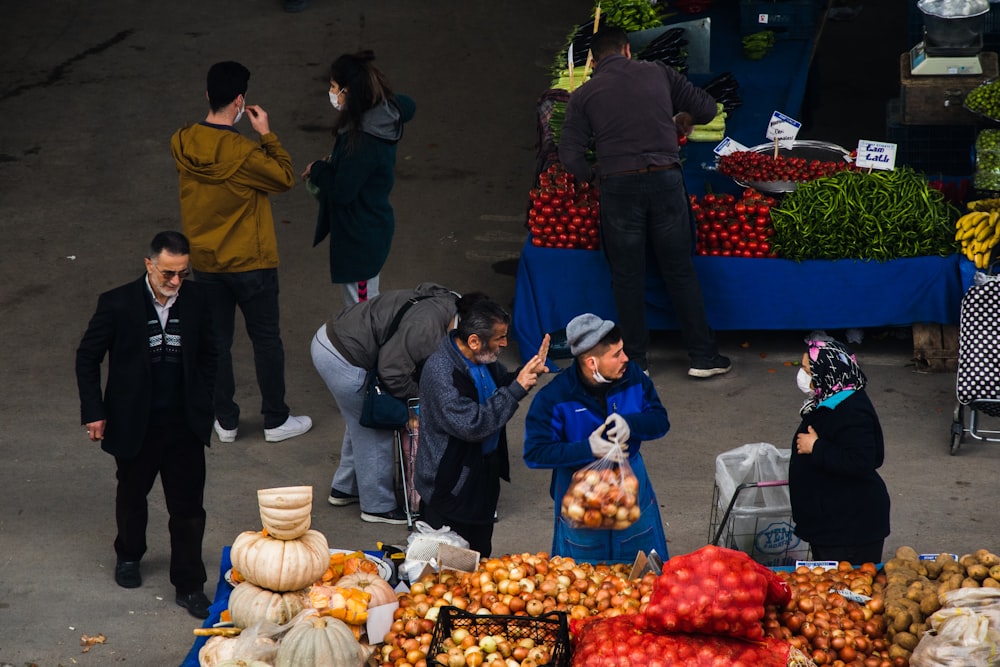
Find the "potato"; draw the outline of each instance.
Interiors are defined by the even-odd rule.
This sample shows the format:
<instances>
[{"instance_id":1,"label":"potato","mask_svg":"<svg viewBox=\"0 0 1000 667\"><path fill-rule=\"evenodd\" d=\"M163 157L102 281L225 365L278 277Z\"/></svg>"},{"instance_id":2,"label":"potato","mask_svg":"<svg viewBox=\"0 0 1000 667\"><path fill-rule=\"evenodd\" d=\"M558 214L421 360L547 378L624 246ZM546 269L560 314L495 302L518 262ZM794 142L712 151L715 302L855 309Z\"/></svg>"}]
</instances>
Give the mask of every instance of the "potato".
<instances>
[{"instance_id":1,"label":"potato","mask_svg":"<svg viewBox=\"0 0 1000 667\"><path fill-rule=\"evenodd\" d=\"M923 561L927 571L927 576L931 579L938 579L943 569L943 563L936 561Z\"/></svg>"},{"instance_id":2,"label":"potato","mask_svg":"<svg viewBox=\"0 0 1000 667\"><path fill-rule=\"evenodd\" d=\"M908 631L912 634L919 639L925 633L931 629L929 623L925 622L918 623L912 623Z\"/></svg>"},{"instance_id":3,"label":"potato","mask_svg":"<svg viewBox=\"0 0 1000 667\"><path fill-rule=\"evenodd\" d=\"M899 646L908 651L912 651L916 646L919 638L907 631L899 632L893 637L893 644Z\"/></svg>"},{"instance_id":4,"label":"potato","mask_svg":"<svg viewBox=\"0 0 1000 667\"><path fill-rule=\"evenodd\" d=\"M997 566L992 566L989 570L989 576L996 580L1000 580L1000 565L995 565Z\"/></svg>"},{"instance_id":5,"label":"potato","mask_svg":"<svg viewBox=\"0 0 1000 667\"><path fill-rule=\"evenodd\" d=\"M934 562L940 563L943 565L948 562L955 562L954 556L950 553L941 552L943 553L938 554Z\"/></svg>"},{"instance_id":6,"label":"potato","mask_svg":"<svg viewBox=\"0 0 1000 667\"><path fill-rule=\"evenodd\" d=\"M1000 581L991 577L988 577L981 582L981 586L985 588L989 587L990 588L1000 588Z\"/></svg>"},{"instance_id":7,"label":"potato","mask_svg":"<svg viewBox=\"0 0 1000 667\"><path fill-rule=\"evenodd\" d=\"M978 559L972 554L963 554L959 559L958 563L967 569L971 565L978 564Z\"/></svg>"},{"instance_id":8,"label":"potato","mask_svg":"<svg viewBox=\"0 0 1000 667\"><path fill-rule=\"evenodd\" d=\"M922 600L926 593L925 587L923 582L918 580L910 584L905 594L905 598L914 601L918 602Z\"/></svg>"},{"instance_id":9,"label":"potato","mask_svg":"<svg viewBox=\"0 0 1000 667\"><path fill-rule=\"evenodd\" d=\"M899 657L908 662L910 658L911 651L904 648L897 644L892 644L889 648L888 652L891 659Z\"/></svg>"},{"instance_id":10,"label":"potato","mask_svg":"<svg viewBox=\"0 0 1000 667\"><path fill-rule=\"evenodd\" d=\"M913 622L913 617L909 610L902 609L893 614L889 624L891 628L898 632L905 632Z\"/></svg>"},{"instance_id":11,"label":"potato","mask_svg":"<svg viewBox=\"0 0 1000 667\"><path fill-rule=\"evenodd\" d=\"M968 577L963 580L961 584L961 588L976 588L980 587L979 581L969 577Z\"/></svg>"},{"instance_id":12,"label":"potato","mask_svg":"<svg viewBox=\"0 0 1000 667\"><path fill-rule=\"evenodd\" d=\"M901 546L896 550L895 555L896 558L907 560L919 560L919 555L915 549L909 546Z\"/></svg>"},{"instance_id":13,"label":"potato","mask_svg":"<svg viewBox=\"0 0 1000 667\"><path fill-rule=\"evenodd\" d=\"M986 549L979 549L974 554L980 564L989 568L1000 564L1000 557Z\"/></svg>"},{"instance_id":14,"label":"potato","mask_svg":"<svg viewBox=\"0 0 1000 667\"><path fill-rule=\"evenodd\" d=\"M920 611L924 618L929 616L941 608L941 604L939 596L937 592L933 592L926 595L920 602Z\"/></svg>"},{"instance_id":15,"label":"potato","mask_svg":"<svg viewBox=\"0 0 1000 667\"><path fill-rule=\"evenodd\" d=\"M989 569L984 565L978 563L967 567L967 576L980 582L989 577Z\"/></svg>"},{"instance_id":16,"label":"potato","mask_svg":"<svg viewBox=\"0 0 1000 667\"><path fill-rule=\"evenodd\" d=\"M960 576L958 582L953 578L949 577L948 579L941 582L938 588L938 594L942 595L947 592L959 588L961 585L962 578Z\"/></svg>"},{"instance_id":17,"label":"potato","mask_svg":"<svg viewBox=\"0 0 1000 667\"><path fill-rule=\"evenodd\" d=\"M942 572L941 576L944 576L954 574L964 575L965 568L954 560L946 561L942 566Z\"/></svg>"}]
</instances>

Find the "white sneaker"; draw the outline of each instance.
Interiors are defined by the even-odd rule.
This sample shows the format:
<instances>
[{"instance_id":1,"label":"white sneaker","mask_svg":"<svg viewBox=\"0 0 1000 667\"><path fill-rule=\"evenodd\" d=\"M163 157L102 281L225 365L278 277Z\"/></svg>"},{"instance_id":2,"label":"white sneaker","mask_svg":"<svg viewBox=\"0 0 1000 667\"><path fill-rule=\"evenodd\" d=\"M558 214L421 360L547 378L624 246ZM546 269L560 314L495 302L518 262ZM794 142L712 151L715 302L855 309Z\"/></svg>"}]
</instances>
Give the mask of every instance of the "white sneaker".
<instances>
[{"instance_id":1,"label":"white sneaker","mask_svg":"<svg viewBox=\"0 0 1000 667\"><path fill-rule=\"evenodd\" d=\"M312 426L312 422L309 416L289 416L285 422L280 426L264 430L266 442L278 442L301 435L309 431Z\"/></svg>"},{"instance_id":2,"label":"white sneaker","mask_svg":"<svg viewBox=\"0 0 1000 667\"><path fill-rule=\"evenodd\" d=\"M229 443L234 442L238 434L238 428L228 429L223 428L218 420L215 420L214 425L214 429L220 441L220 442Z\"/></svg>"}]
</instances>

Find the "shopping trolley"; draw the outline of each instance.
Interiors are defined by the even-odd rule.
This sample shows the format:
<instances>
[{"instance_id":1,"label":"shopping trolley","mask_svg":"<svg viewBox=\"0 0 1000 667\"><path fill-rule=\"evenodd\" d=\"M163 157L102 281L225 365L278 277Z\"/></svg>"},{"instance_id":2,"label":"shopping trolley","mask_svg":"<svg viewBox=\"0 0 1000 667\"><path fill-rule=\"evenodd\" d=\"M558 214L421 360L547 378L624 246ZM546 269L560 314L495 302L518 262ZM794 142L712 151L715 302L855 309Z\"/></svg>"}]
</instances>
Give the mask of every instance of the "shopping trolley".
<instances>
[{"instance_id":1,"label":"shopping trolley","mask_svg":"<svg viewBox=\"0 0 1000 667\"><path fill-rule=\"evenodd\" d=\"M414 485L415 460L419 434L419 399L412 398L407 400L408 420L405 430L400 428L395 431L395 436L399 466L399 485L403 501L403 506L407 519L408 529L413 529L414 523L419 517L419 507L420 497Z\"/></svg>"},{"instance_id":2,"label":"shopping trolley","mask_svg":"<svg viewBox=\"0 0 1000 667\"><path fill-rule=\"evenodd\" d=\"M966 434L979 441L1000 442L1000 431L996 426L988 427L982 420L982 414L994 418L1000 417L1000 334L997 330L997 324L1000 320L1000 277L995 272L995 258L992 258L990 273L976 272L974 284L968 288L961 301L956 386L957 403L953 415L951 430L950 455L956 455ZM968 412L968 425L966 426L966 412Z\"/></svg>"},{"instance_id":3,"label":"shopping trolley","mask_svg":"<svg viewBox=\"0 0 1000 667\"><path fill-rule=\"evenodd\" d=\"M794 534L790 505L767 506L763 505L750 506L740 503L741 499L745 502L753 495L752 490L788 486L788 480L743 483L738 485L734 494L724 507L719 486L715 485L708 540L711 544L741 551L751 556L755 561L769 567L794 565L796 560L808 560L809 546Z\"/></svg>"},{"instance_id":4,"label":"shopping trolley","mask_svg":"<svg viewBox=\"0 0 1000 667\"><path fill-rule=\"evenodd\" d=\"M742 551L764 566L786 566L808 558L809 546L795 535L788 484L787 475L791 453L789 449L778 449L769 443L752 443L721 453L716 457L716 472L708 539L711 544Z\"/></svg>"}]
</instances>

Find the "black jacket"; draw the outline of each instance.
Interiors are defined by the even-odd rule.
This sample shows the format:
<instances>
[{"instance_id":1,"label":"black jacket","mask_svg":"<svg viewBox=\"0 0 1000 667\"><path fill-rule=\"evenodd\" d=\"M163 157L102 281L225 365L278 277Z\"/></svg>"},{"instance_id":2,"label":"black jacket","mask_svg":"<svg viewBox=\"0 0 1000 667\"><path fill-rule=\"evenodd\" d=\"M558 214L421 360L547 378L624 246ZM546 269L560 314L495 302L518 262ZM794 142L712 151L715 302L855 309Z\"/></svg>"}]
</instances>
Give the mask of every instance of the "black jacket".
<instances>
[{"instance_id":1,"label":"black jacket","mask_svg":"<svg viewBox=\"0 0 1000 667\"><path fill-rule=\"evenodd\" d=\"M804 417L795 434L802 433L811 425L818 435L812 454L797 454L793 435L789 471L789 485L795 533L809 543L827 546L868 544L885 538L889 533L890 498L884 482L877 472L884 459L884 444L882 431L876 411L865 391L861 390L849 396L833 409L818 407Z\"/></svg>"},{"instance_id":2,"label":"black jacket","mask_svg":"<svg viewBox=\"0 0 1000 667\"><path fill-rule=\"evenodd\" d=\"M102 448L117 457L130 458L138 453L147 429L154 388L148 345L146 300L150 298L144 273L140 279L101 294L97 306L76 353L76 372L81 403L81 423L85 424L103 419L107 421ZM179 317L181 325L185 413L190 430L208 446L214 419L213 394L218 348L216 333L212 326L211 311L200 284L184 280L172 309ZM102 396L101 367L105 355L109 357L107 382Z\"/></svg>"}]
</instances>

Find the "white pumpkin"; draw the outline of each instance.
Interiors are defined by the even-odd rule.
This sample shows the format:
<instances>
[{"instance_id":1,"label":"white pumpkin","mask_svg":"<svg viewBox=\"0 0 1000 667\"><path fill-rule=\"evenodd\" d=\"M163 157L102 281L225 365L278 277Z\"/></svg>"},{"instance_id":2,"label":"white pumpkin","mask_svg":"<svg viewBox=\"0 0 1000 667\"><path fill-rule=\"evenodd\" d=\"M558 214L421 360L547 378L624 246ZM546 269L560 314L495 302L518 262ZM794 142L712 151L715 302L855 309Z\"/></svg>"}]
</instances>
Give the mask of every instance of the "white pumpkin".
<instances>
[{"instance_id":1,"label":"white pumpkin","mask_svg":"<svg viewBox=\"0 0 1000 667\"><path fill-rule=\"evenodd\" d=\"M298 486L296 487L283 487L257 490L258 502L262 524L269 534L279 539L296 539L310 529L313 491L311 486Z\"/></svg>"},{"instance_id":2,"label":"white pumpkin","mask_svg":"<svg viewBox=\"0 0 1000 667\"><path fill-rule=\"evenodd\" d=\"M363 667L372 652L360 644L349 627L344 622L329 616L310 615L296 622L280 641L274 667Z\"/></svg>"},{"instance_id":3,"label":"white pumpkin","mask_svg":"<svg viewBox=\"0 0 1000 667\"><path fill-rule=\"evenodd\" d=\"M229 600L229 612L234 625L241 628L247 628L260 621L267 621L282 625L286 624L298 613L309 606L307 589L288 592L276 592L256 586L248 581L244 581L236 586L231 592Z\"/></svg>"},{"instance_id":4,"label":"white pumpkin","mask_svg":"<svg viewBox=\"0 0 1000 667\"><path fill-rule=\"evenodd\" d=\"M281 540L259 532L247 531L240 534L231 547L230 555L233 566L246 580L262 588L278 592L296 591L305 588L320 578L329 566L330 557L328 543L324 535L316 530L309 530L300 537L292 540Z\"/></svg>"}]
</instances>

